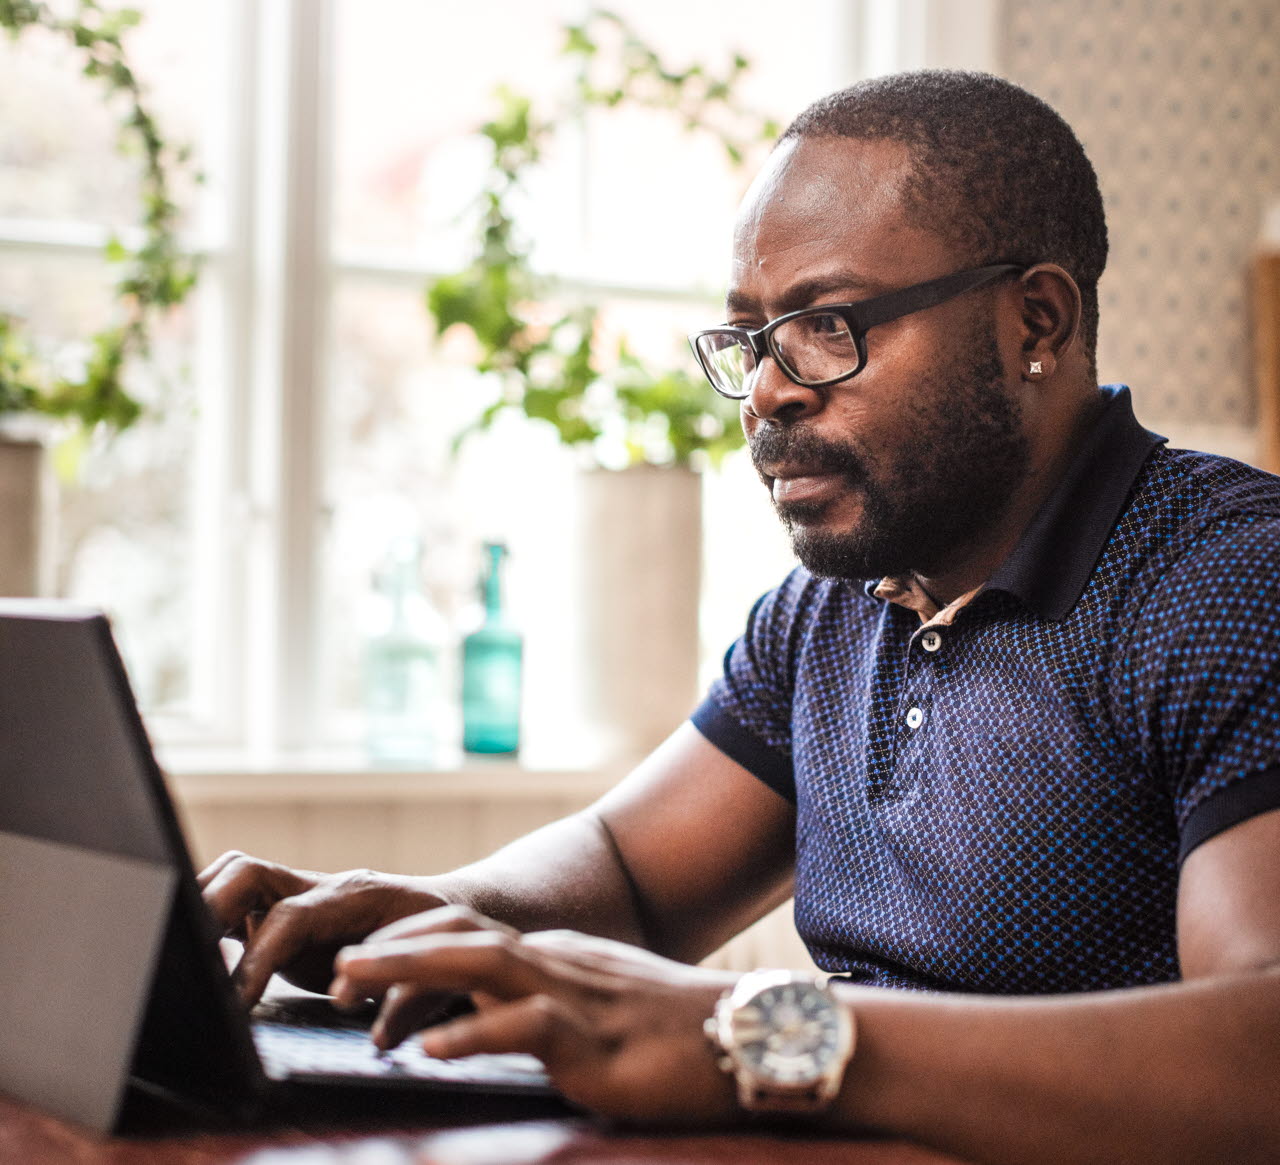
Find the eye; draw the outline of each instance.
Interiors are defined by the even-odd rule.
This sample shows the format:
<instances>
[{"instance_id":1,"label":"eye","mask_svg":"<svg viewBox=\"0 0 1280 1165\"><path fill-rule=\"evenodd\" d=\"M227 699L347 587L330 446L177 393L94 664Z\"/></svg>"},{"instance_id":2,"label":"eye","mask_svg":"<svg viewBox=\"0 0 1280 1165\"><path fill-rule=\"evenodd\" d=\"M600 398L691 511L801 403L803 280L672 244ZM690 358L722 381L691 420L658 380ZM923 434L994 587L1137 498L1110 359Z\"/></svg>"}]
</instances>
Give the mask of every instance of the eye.
<instances>
[{"instance_id":1,"label":"eye","mask_svg":"<svg viewBox=\"0 0 1280 1165\"><path fill-rule=\"evenodd\" d=\"M844 321L837 313L829 313L815 312L815 313L803 316L795 322L804 326L806 330L813 334L822 334L829 335L848 330Z\"/></svg>"},{"instance_id":2,"label":"eye","mask_svg":"<svg viewBox=\"0 0 1280 1165\"><path fill-rule=\"evenodd\" d=\"M850 344L852 339L847 323L841 315L834 313L816 313L799 318L796 322L810 340L820 340L826 344Z\"/></svg>"}]
</instances>

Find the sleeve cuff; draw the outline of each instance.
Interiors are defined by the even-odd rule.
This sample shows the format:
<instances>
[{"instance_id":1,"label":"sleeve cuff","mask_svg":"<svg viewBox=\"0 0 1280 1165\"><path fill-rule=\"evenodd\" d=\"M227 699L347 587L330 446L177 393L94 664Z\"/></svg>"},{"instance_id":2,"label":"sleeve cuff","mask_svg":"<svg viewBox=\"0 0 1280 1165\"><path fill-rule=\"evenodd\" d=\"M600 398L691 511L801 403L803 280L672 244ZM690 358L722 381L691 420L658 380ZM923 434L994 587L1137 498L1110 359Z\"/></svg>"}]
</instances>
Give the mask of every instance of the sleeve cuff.
<instances>
[{"instance_id":1,"label":"sleeve cuff","mask_svg":"<svg viewBox=\"0 0 1280 1165\"><path fill-rule=\"evenodd\" d=\"M1274 809L1280 809L1280 767L1273 767L1240 779L1210 795L1196 807L1180 830L1180 865L1196 847L1220 833L1250 818Z\"/></svg>"},{"instance_id":2,"label":"sleeve cuff","mask_svg":"<svg viewBox=\"0 0 1280 1165\"><path fill-rule=\"evenodd\" d=\"M713 699L709 697L692 714L691 721L701 734L717 748L793 804L796 800L793 768L789 756L769 746L730 715Z\"/></svg>"}]
</instances>

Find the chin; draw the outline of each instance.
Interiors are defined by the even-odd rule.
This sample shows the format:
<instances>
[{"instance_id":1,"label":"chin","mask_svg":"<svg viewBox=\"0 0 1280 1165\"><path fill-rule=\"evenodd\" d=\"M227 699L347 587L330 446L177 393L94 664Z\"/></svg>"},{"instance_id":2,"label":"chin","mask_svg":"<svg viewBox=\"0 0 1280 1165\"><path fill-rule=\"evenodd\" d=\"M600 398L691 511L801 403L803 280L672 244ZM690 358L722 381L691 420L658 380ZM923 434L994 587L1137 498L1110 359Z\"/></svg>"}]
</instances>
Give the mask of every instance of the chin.
<instances>
[{"instance_id":1,"label":"chin","mask_svg":"<svg viewBox=\"0 0 1280 1165\"><path fill-rule=\"evenodd\" d=\"M834 531L823 527L788 524L793 551L801 564L815 576L852 581L860 581L900 572L904 567L896 565L895 556L886 555L883 548L857 530Z\"/></svg>"}]
</instances>

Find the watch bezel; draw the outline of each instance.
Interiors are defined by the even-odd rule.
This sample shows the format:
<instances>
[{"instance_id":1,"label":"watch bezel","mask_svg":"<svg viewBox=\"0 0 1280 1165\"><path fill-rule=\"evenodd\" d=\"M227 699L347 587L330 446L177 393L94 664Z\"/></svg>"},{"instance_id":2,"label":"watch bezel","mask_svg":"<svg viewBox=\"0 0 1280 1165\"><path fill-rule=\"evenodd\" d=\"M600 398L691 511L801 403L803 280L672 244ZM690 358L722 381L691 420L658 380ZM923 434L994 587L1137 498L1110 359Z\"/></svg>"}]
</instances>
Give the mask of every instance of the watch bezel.
<instances>
[{"instance_id":1,"label":"watch bezel","mask_svg":"<svg viewBox=\"0 0 1280 1165\"><path fill-rule=\"evenodd\" d=\"M822 982L811 975L790 971L755 971L743 976L717 1003L708 1031L724 1054L723 1068L735 1075L742 1107L753 1110L786 1110L805 1111L822 1107L834 1097L843 1079L844 1070L852 1056L856 1040L855 1025L851 1014ZM836 1020L836 1041L813 1073L796 1080L783 1079L745 1058L735 1030L735 1017L746 1007L757 1006L760 996L786 985L799 986L821 998Z\"/></svg>"}]
</instances>

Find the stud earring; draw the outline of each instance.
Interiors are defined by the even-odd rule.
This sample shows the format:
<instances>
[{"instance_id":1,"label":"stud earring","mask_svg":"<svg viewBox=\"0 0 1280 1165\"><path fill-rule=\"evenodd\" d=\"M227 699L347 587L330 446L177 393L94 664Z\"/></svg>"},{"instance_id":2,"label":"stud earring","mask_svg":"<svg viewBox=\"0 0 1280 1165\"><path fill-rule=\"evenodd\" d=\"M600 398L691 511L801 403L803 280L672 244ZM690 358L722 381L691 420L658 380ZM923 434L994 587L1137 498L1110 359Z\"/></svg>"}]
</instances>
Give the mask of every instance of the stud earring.
<instances>
[{"instance_id":1,"label":"stud earring","mask_svg":"<svg viewBox=\"0 0 1280 1165\"><path fill-rule=\"evenodd\" d=\"M1040 374L1042 373L1042 361L1032 361L1029 366L1029 373L1033 375Z\"/></svg>"}]
</instances>

